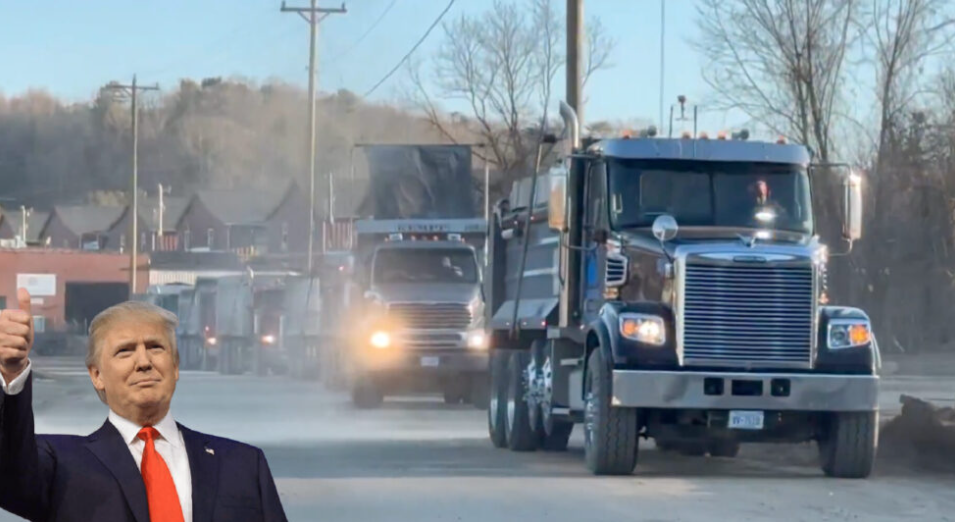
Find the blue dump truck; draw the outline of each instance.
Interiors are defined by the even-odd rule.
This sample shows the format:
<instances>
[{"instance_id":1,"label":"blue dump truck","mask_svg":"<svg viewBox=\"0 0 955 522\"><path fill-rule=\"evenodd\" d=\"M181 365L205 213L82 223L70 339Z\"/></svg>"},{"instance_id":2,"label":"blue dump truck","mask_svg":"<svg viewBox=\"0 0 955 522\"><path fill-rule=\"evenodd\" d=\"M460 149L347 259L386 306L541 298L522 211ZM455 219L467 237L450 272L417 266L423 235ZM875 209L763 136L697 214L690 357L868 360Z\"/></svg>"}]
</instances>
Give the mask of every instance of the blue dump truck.
<instances>
[{"instance_id":1,"label":"blue dump truck","mask_svg":"<svg viewBox=\"0 0 955 522\"><path fill-rule=\"evenodd\" d=\"M587 467L595 474L631 474L637 465L640 439L654 439L658 448L725 457L736 456L741 442L816 442L825 475L858 478L869 476L875 456L878 421L878 352L868 316L860 309L830 305L827 293L827 248L819 241L810 194L844 171L833 166L813 166L809 151L802 146L735 139L655 138L609 139L581 145L576 115L566 104L561 110L572 151L557 167L520 184L512 197L497 204L489 231L489 261L485 279L492 359L488 429L493 445L517 451L565 449L574 426L582 423ZM845 168L841 245L848 246L861 235L861 178Z\"/></svg>"}]
</instances>

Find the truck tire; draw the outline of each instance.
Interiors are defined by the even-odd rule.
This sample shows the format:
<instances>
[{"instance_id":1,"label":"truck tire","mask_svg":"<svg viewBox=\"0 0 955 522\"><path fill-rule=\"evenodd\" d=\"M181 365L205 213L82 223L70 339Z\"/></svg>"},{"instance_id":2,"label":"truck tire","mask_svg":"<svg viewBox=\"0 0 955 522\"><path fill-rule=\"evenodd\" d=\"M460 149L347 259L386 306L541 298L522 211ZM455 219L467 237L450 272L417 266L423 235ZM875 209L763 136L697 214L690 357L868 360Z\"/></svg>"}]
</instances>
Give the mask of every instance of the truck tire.
<instances>
[{"instance_id":1,"label":"truck tire","mask_svg":"<svg viewBox=\"0 0 955 522\"><path fill-rule=\"evenodd\" d=\"M574 427L574 423L566 421L555 421L551 423L551 428L545 432L539 443L540 448L545 451L559 452L566 451L568 447L570 438Z\"/></svg>"},{"instance_id":2,"label":"truck tire","mask_svg":"<svg viewBox=\"0 0 955 522\"><path fill-rule=\"evenodd\" d=\"M358 409L372 409L380 407L383 402L383 395L379 388L372 382L368 381L360 381L355 383L351 391L351 399L354 406Z\"/></svg>"},{"instance_id":3,"label":"truck tire","mask_svg":"<svg viewBox=\"0 0 955 522\"><path fill-rule=\"evenodd\" d=\"M552 405L549 388L545 371L550 355L550 344L541 340L535 340L531 345L530 352L531 360L540 388L537 404L528 403L531 425L537 436L539 448L546 451L566 451L573 428L573 422L554 419L551 411Z\"/></svg>"},{"instance_id":4,"label":"truck tire","mask_svg":"<svg viewBox=\"0 0 955 522\"><path fill-rule=\"evenodd\" d=\"M507 373L510 352L502 350L494 350L491 355L489 376L490 388L489 406L487 411L489 436L494 447L499 448L507 447L506 425L507 405Z\"/></svg>"},{"instance_id":5,"label":"truck tire","mask_svg":"<svg viewBox=\"0 0 955 522\"><path fill-rule=\"evenodd\" d=\"M822 469L827 476L839 478L866 478L872 473L876 454L878 431L878 412L840 412L830 414L823 437L819 442L820 459Z\"/></svg>"},{"instance_id":6,"label":"truck tire","mask_svg":"<svg viewBox=\"0 0 955 522\"><path fill-rule=\"evenodd\" d=\"M596 475L628 475L633 473L638 455L637 410L633 408L621 408L611 406L611 374L608 365L597 346L589 356L586 376L585 425L585 455L588 468Z\"/></svg>"},{"instance_id":7,"label":"truck tire","mask_svg":"<svg viewBox=\"0 0 955 522\"><path fill-rule=\"evenodd\" d=\"M530 354L525 350L512 352L508 366L507 411L506 419L508 447L513 451L523 452L537 450L538 438L530 423L528 404L526 400L527 385L526 380L526 370L530 362Z\"/></svg>"},{"instance_id":8,"label":"truck tire","mask_svg":"<svg viewBox=\"0 0 955 522\"><path fill-rule=\"evenodd\" d=\"M470 381L469 401L476 409L483 410L487 410L489 405L489 379L487 375L483 374L479 374L472 377Z\"/></svg>"},{"instance_id":9,"label":"truck tire","mask_svg":"<svg viewBox=\"0 0 955 522\"><path fill-rule=\"evenodd\" d=\"M709 442L708 449L709 454L713 457L734 458L739 455L740 448L740 444L737 440L719 439L714 439Z\"/></svg>"}]
</instances>

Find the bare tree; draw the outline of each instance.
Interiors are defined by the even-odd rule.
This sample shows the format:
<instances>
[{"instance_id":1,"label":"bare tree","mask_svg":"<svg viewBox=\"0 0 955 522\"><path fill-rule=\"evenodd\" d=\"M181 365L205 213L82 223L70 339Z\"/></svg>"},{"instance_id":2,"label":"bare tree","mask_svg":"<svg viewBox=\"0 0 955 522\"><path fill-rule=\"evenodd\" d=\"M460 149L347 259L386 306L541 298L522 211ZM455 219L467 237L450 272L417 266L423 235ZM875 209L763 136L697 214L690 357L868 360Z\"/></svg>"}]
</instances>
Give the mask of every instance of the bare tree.
<instances>
[{"instance_id":1,"label":"bare tree","mask_svg":"<svg viewBox=\"0 0 955 522\"><path fill-rule=\"evenodd\" d=\"M582 81L582 86L586 91L586 85L593 74L601 70L611 68L613 65L610 59L613 50L616 46L616 40L608 34L605 27L600 19L596 17L591 17L588 21L586 27L586 47L584 69Z\"/></svg>"},{"instance_id":2,"label":"bare tree","mask_svg":"<svg viewBox=\"0 0 955 522\"><path fill-rule=\"evenodd\" d=\"M875 69L878 122L877 148L869 181L868 228L877 231L882 239L898 246L884 253L879 243L867 242L858 262L863 266L872 303L872 314L877 323L889 323L888 305L893 283L904 277L904 268L918 265L917 278L931 277L932 266L944 266L948 261L947 249L934 246L940 241L949 243L951 235L912 236L925 232L926 226L900 225L899 214L920 206L923 223L951 223L951 212L945 203L929 206L923 204L927 195L921 192L929 188L940 192L946 189L943 175L933 180L934 163L926 157L937 149L926 136L933 136L928 115L914 109L915 101L930 89L924 67L931 58L951 52L953 20L945 15L946 0L874 0L860 22L865 36L864 49ZM920 244L918 261L907 259L905 246L914 240ZM896 325L895 331L904 329L903 325Z\"/></svg>"},{"instance_id":3,"label":"bare tree","mask_svg":"<svg viewBox=\"0 0 955 522\"><path fill-rule=\"evenodd\" d=\"M952 39L955 35L951 28L955 20L948 18L940 18L948 2L944 0L874 0L870 11L864 19L864 28L868 28L867 35L867 46L872 54L876 69L879 110L879 148L877 168L883 159L883 149L887 148L892 137L893 125L911 105L916 96L925 93L918 81L919 76L925 77L923 67L929 58L951 50Z\"/></svg>"},{"instance_id":4,"label":"bare tree","mask_svg":"<svg viewBox=\"0 0 955 522\"><path fill-rule=\"evenodd\" d=\"M708 62L704 69L704 79L717 95L716 107L740 109L756 121L776 132L811 146L823 161L829 161L833 151L832 135L835 118L835 108L841 98L840 86L844 79L846 54L853 37L852 22L858 9L854 0L702 0L698 6L698 25L701 33L695 45Z\"/></svg>"},{"instance_id":5,"label":"bare tree","mask_svg":"<svg viewBox=\"0 0 955 522\"><path fill-rule=\"evenodd\" d=\"M494 181L498 191L510 180L540 166L542 157L541 139L548 127L549 109L553 101L555 79L565 63L563 48L565 28L552 0L496 0L488 11L478 16L465 15L444 25L445 38L440 49L433 58L431 76L437 79L438 96L430 95L420 67L412 68L410 76L415 103L447 139L457 141L460 129L452 130L448 117L441 113L436 99L463 101L469 108L469 116L459 120L470 128L470 134L487 145L485 157L503 177ZM585 79L610 66L609 58L614 43L597 19L590 21Z\"/></svg>"}]
</instances>

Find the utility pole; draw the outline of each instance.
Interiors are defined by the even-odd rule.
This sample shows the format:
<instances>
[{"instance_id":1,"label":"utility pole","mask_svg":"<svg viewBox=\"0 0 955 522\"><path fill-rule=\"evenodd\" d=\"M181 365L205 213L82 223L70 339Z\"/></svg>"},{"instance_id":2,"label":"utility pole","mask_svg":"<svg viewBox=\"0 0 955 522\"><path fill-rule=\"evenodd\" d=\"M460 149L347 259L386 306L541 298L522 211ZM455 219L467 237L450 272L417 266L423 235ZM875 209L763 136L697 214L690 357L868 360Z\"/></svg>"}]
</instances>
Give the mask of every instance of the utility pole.
<instances>
[{"instance_id":1,"label":"utility pole","mask_svg":"<svg viewBox=\"0 0 955 522\"><path fill-rule=\"evenodd\" d=\"M158 185L158 194L159 192L158 201L158 234L161 242L164 232L164 228L163 223L165 207L164 204L164 188L161 182Z\"/></svg>"},{"instance_id":2,"label":"utility pole","mask_svg":"<svg viewBox=\"0 0 955 522\"><path fill-rule=\"evenodd\" d=\"M665 0L660 0L661 17L660 28L660 62L659 111L659 124L660 134L662 135L664 127L664 93L665 53Z\"/></svg>"},{"instance_id":3,"label":"utility pole","mask_svg":"<svg viewBox=\"0 0 955 522\"><path fill-rule=\"evenodd\" d=\"M580 67L580 59L583 53L583 0L567 0L567 31L566 92L567 102L577 114L579 123L583 126L582 87L582 79Z\"/></svg>"},{"instance_id":4,"label":"utility pole","mask_svg":"<svg viewBox=\"0 0 955 522\"><path fill-rule=\"evenodd\" d=\"M317 0L310 0L310 7L287 7L284 0L281 7L281 12L294 12L299 14L310 26L309 71L308 100L308 131L309 200L309 230L307 264L308 273L312 275L313 265L314 238L316 229L315 222L315 100L316 78L316 53L317 27L319 23L331 14L343 14L347 12L344 2L340 8L322 8L317 6ZM323 226L322 253L324 254L326 247L325 231Z\"/></svg>"},{"instance_id":5,"label":"utility pole","mask_svg":"<svg viewBox=\"0 0 955 522\"><path fill-rule=\"evenodd\" d=\"M130 85L123 85L113 81L104 88L108 90L117 92L124 96L129 96L131 100L132 154L132 178L131 182L132 202L130 233L131 237L130 262L130 287L129 292L131 297L136 293L138 274L138 268L137 264L139 247L138 240L138 132L138 91L159 91L158 84L147 86L138 85L135 74Z\"/></svg>"}]
</instances>

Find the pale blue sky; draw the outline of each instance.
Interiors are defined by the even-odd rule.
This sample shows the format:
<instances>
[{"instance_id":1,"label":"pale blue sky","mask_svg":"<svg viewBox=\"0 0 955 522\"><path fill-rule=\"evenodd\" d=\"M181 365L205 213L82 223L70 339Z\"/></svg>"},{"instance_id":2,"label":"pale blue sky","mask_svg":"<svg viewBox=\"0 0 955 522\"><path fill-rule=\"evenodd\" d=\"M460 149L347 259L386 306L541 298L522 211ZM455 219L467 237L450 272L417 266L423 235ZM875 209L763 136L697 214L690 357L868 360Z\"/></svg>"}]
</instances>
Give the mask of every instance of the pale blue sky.
<instances>
[{"instance_id":1,"label":"pale blue sky","mask_svg":"<svg viewBox=\"0 0 955 522\"><path fill-rule=\"evenodd\" d=\"M162 88L174 89L179 78L238 75L258 80L277 78L303 85L307 84L307 24L295 15L279 13L280 0L187 0L137 1L103 0L43 2L28 0L0 0L0 91L9 96L35 86L74 101L88 100L99 86L112 79L127 80L136 72L142 82L158 82ZM355 42L387 8L391 0L349 0L347 15L334 15L321 24L319 78L321 90L347 88L360 93L371 87L405 54L447 4L447 0L398 0L376 29L356 47ZM599 16L618 43L612 58L615 67L594 77L588 90L587 120L643 118L657 120L659 102L660 0L586 0L586 14ZM668 105L681 92L698 101L708 92L700 74L701 62L687 41L695 36L694 0L667 0L665 99ZM458 0L446 19L487 9L492 0ZM381 100L396 99L404 72L400 71L372 97ZM720 112L701 118L701 129L714 130L735 123ZM444 32L437 28L415 56L426 60L442 40ZM341 1L320 0L320 6L339 6ZM308 0L288 0L289 5L306 5ZM555 0L555 5L563 12L565 0Z\"/></svg>"}]
</instances>

